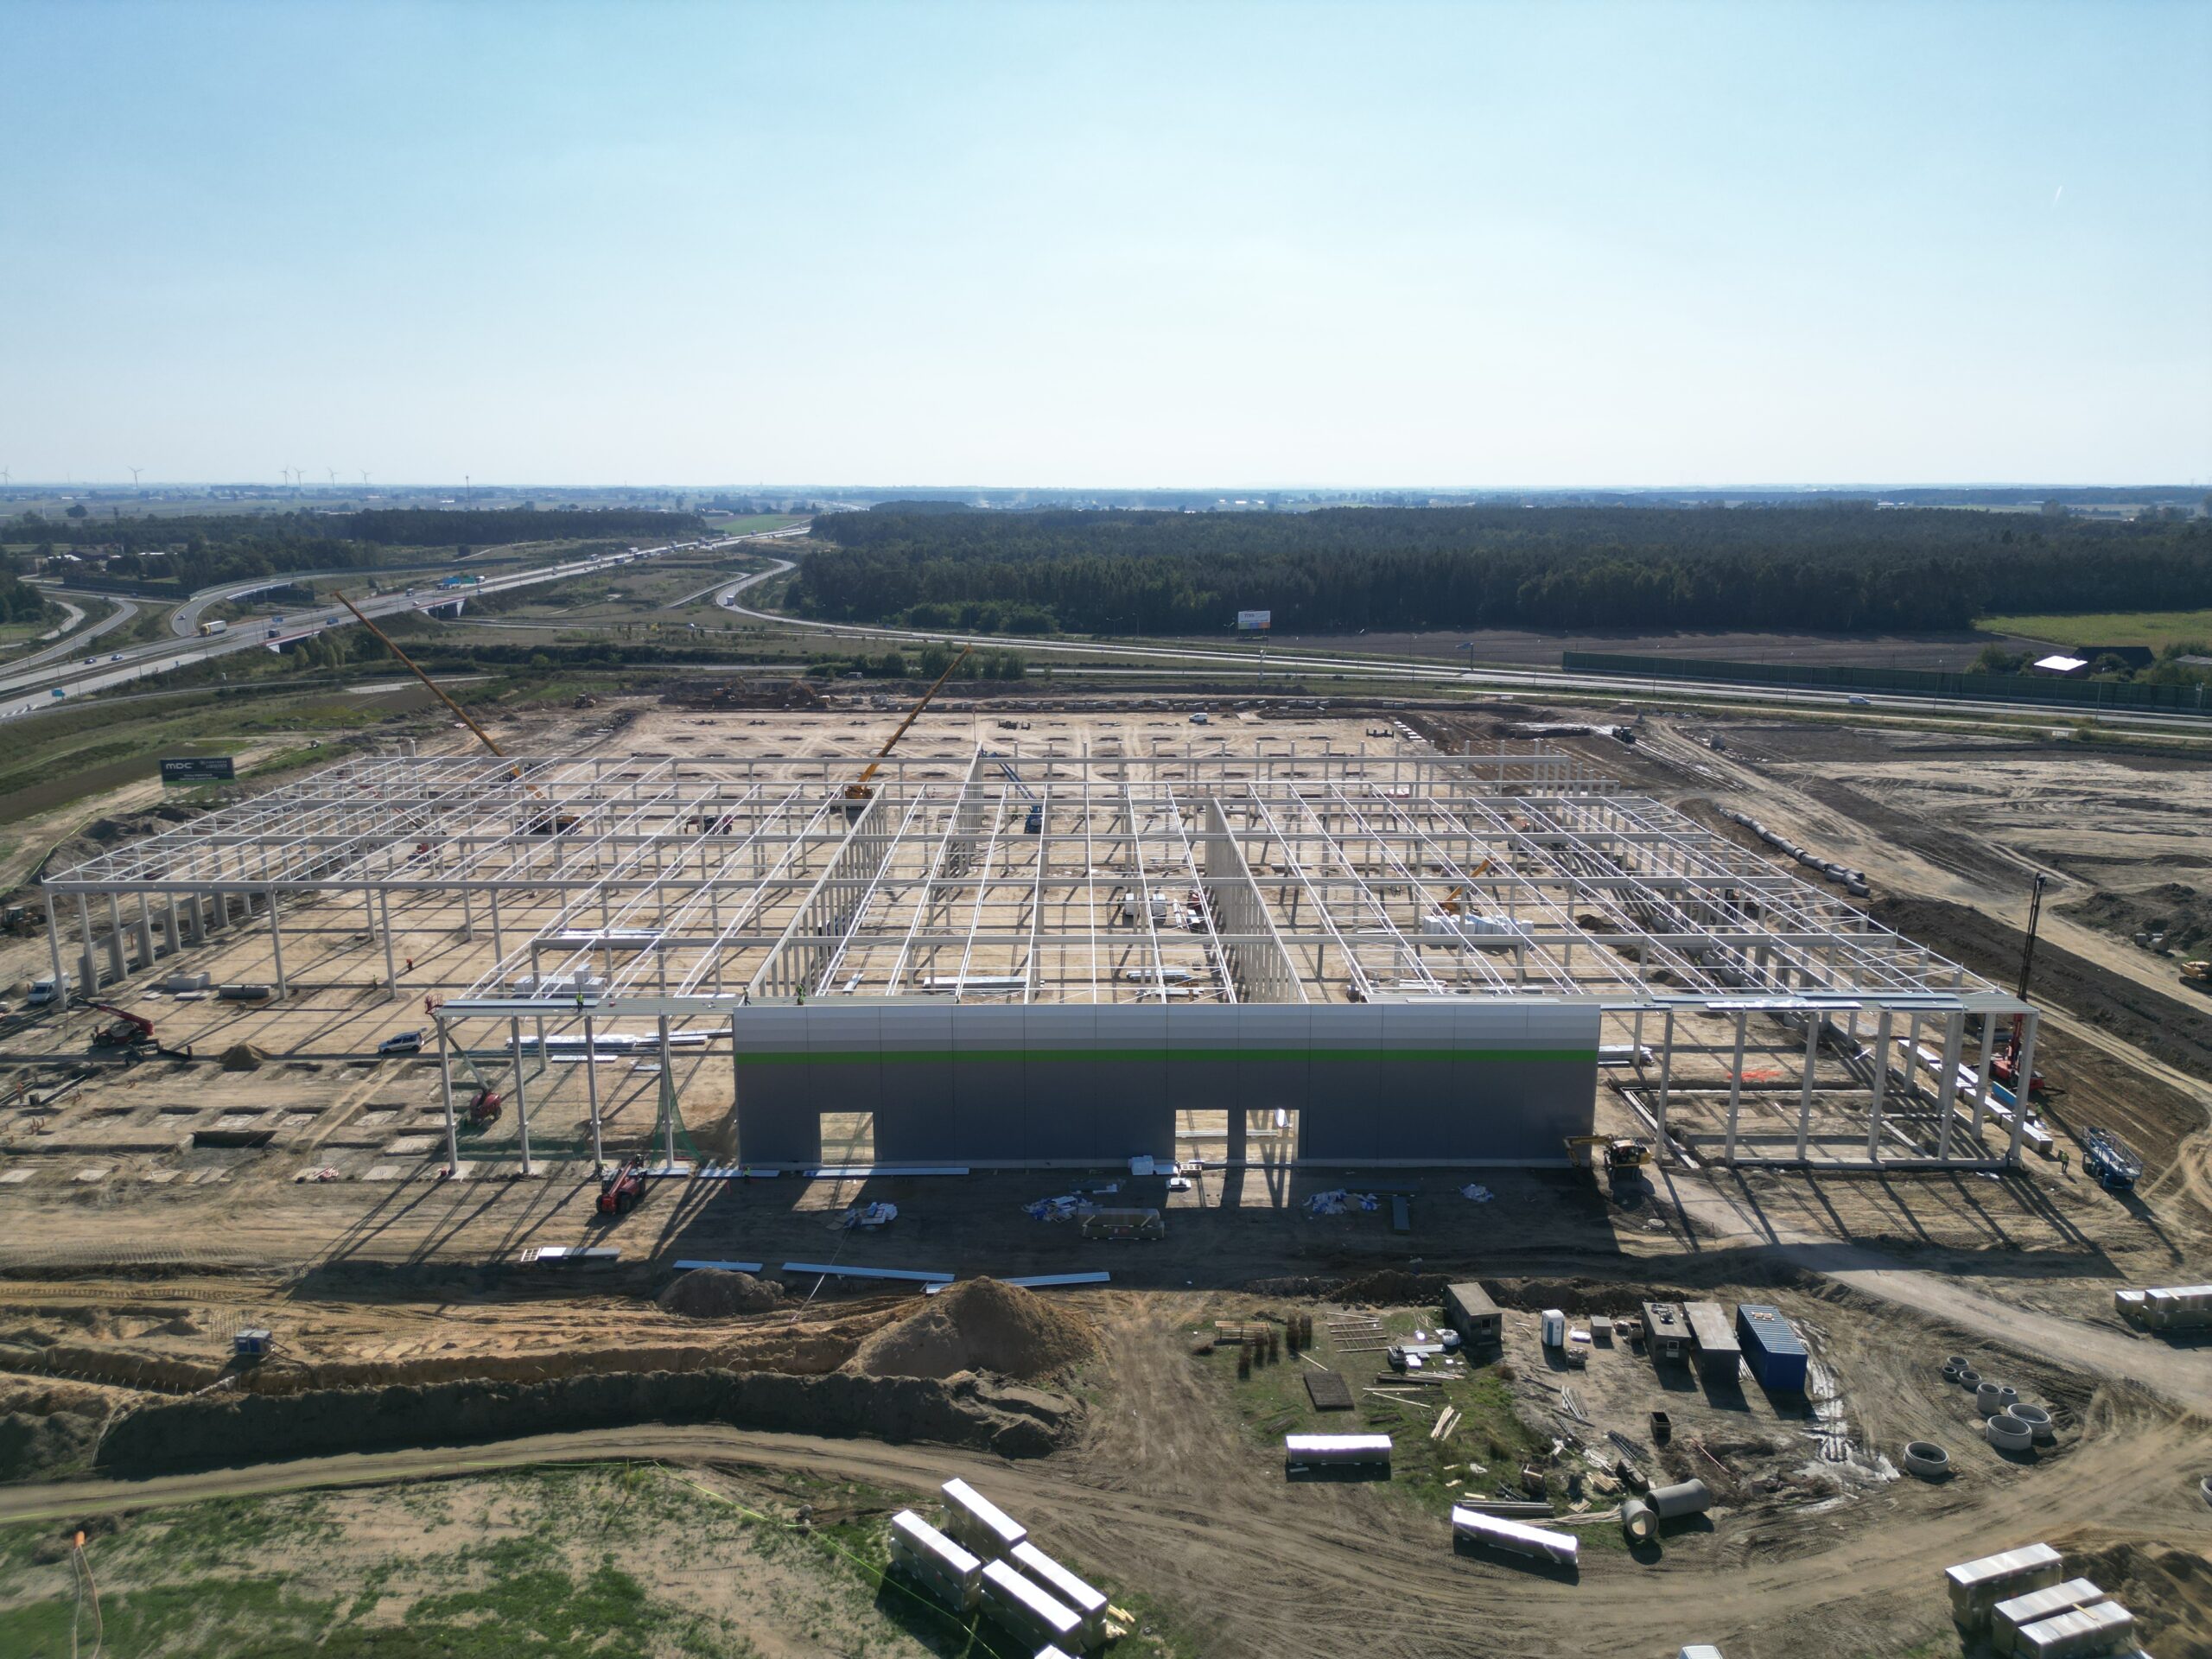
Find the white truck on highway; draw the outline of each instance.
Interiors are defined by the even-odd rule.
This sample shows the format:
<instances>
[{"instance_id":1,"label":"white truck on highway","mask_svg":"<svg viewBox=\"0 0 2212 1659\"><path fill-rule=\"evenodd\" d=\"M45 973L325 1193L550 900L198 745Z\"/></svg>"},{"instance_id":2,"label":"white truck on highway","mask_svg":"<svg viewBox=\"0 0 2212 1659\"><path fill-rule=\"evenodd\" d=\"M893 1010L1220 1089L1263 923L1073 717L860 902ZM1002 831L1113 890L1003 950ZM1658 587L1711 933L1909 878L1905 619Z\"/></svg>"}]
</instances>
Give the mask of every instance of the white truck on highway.
<instances>
[{"instance_id":1,"label":"white truck on highway","mask_svg":"<svg viewBox=\"0 0 2212 1659\"><path fill-rule=\"evenodd\" d=\"M227 623L226 620L218 619L201 622L198 632L203 636L212 636L222 634L227 631Z\"/></svg>"}]
</instances>

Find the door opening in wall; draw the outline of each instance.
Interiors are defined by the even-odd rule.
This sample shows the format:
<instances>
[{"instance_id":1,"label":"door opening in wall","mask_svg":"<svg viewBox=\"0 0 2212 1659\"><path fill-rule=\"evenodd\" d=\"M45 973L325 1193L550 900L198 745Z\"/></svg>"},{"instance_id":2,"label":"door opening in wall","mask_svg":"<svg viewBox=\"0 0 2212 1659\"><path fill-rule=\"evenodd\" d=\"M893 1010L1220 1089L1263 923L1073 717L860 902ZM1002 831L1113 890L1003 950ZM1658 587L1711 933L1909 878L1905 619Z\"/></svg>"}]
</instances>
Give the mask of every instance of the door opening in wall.
<instances>
[{"instance_id":1,"label":"door opening in wall","mask_svg":"<svg viewBox=\"0 0 2212 1659\"><path fill-rule=\"evenodd\" d=\"M820 1114L821 1160L824 1166L848 1166L868 1165L876 1162L874 1113L825 1112Z\"/></svg>"},{"instance_id":2,"label":"door opening in wall","mask_svg":"<svg viewBox=\"0 0 2212 1659\"><path fill-rule=\"evenodd\" d=\"M1251 1110L1247 1113L1246 1135L1248 1164L1288 1165L1296 1162L1300 1155L1300 1112L1295 1109L1276 1107Z\"/></svg>"}]
</instances>

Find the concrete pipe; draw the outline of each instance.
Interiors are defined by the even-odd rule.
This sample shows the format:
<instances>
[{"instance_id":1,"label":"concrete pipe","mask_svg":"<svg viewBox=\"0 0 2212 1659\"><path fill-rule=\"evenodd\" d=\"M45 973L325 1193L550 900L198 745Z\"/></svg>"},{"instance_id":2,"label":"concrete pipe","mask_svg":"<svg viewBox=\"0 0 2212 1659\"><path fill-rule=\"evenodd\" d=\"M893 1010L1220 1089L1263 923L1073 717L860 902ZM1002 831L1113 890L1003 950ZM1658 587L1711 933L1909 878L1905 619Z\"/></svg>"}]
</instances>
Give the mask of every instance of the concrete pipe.
<instances>
[{"instance_id":1,"label":"concrete pipe","mask_svg":"<svg viewBox=\"0 0 2212 1659\"><path fill-rule=\"evenodd\" d=\"M2008 1408L2011 1415L2029 1426L2034 1440L2040 1444L2051 1444L2055 1439L2055 1430L2050 1413L2044 1408L2024 1402L2016 1402Z\"/></svg>"},{"instance_id":2,"label":"concrete pipe","mask_svg":"<svg viewBox=\"0 0 2212 1659\"><path fill-rule=\"evenodd\" d=\"M1710 1505L1712 1499L1710 1491L1701 1480L1694 1478L1671 1485L1654 1487L1648 1496L1648 1501L1660 1519L1668 1520L1704 1512Z\"/></svg>"},{"instance_id":3,"label":"concrete pipe","mask_svg":"<svg viewBox=\"0 0 2212 1659\"><path fill-rule=\"evenodd\" d=\"M2000 1387L1998 1402L1999 1410L2009 1411L2019 1402L2019 1396L2016 1389L2008 1385Z\"/></svg>"},{"instance_id":4,"label":"concrete pipe","mask_svg":"<svg viewBox=\"0 0 2212 1659\"><path fill-rule=\"evenodd\" d=\"M1978 1373L1970 1367L1961 1369L1955 1378L1961 1386L1971 1390L1978 1388L1980 1380Z\"/></svg>"},{"instance_id":5,"label":"concrete pipe","mask_svg":"<svg viewBox=\"0 0 2212 1659\"><path fill-rule=\"evenodd\" d=\"M1913 1440L1904 1447L1903 1464L1907 1471L1926 1479L1939 1479L1948 1474L1950 1467L1948 1453L1943 1448L1930 1442Z\"/></svg>"},{"instance_id":6,"label":"concrete pipe","mask_svg":"<svg viewBox=\"0 0 2212 1659\"><path fill-rule=\"evenodd\" d=\"M1988 1420L1986 1429L1986 1438L1993 1447L2005 1452L2025 1452L2031 1449L2033 1437L2031 1427L2008 1413L1993 1415Z\"/></svg>"},{"instance_id":7,"label":"concrete pipe","mask_svg":"<svg viewBox=\"0 0 2212 1659\"><path fill-rule=\"evenodd\" d=\"M2212 1476L2208 1476L2200 1481L2200 1495L2209 1505L2212 1505Z\"/></svg>"},{"instance_id":8,"label":"concrete pipe","mask_svg":"<svg viewBox=\"0 0 2212 1659\"><path fill-rule=\"evenodd\" d=\"M1962 1357L1952 1356L1946 1357L1942 1363L1942 1373L1946 1381L1955 1382L1962 1371L1968 1368L1968 1362Z\"/></svg>"},{"instance_id":9,"label":"concrete pipe","mask_svg":"<svg viewBox=\"0 0 2212 1659\"><path fill-rule=\"evenodd\" d=\"M1656 1535L1658 1518L1648 1503L1640 1498L1629 1498L1621 1505L1621 1519L1627 1541L1632 1545L1651 1541Z\"/></svg>"},{"instance_id":10,"label":"concrete pipe","mask_svg":"<svg viewBox=\"0 0 2212 1659\"><path fill-rule=\"evenodd\" d=\"M1975 1396L1976 1408L1986 1417L1993 1416L2004 1409L2000 1396L2004 1390L2003 1386L1994 1382L1980 1382L1976 1386Z\"/></svg>"}]
</instances>

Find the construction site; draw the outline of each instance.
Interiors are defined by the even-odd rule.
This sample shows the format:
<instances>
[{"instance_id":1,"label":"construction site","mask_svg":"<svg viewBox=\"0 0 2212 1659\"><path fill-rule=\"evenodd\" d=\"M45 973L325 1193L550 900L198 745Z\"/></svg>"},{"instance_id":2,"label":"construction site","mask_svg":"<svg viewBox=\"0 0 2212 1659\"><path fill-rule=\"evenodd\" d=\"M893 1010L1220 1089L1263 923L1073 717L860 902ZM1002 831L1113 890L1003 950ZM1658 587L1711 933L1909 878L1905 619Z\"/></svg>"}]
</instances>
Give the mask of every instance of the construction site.
<instances>
[{"instance_id":1,"label":"construction site","mask_svg":"<svg viewBox=\"0 0 2212 1659\"><path fill-rule=\"evenodd\" d=\"M2133 1639L2162 1659L2212 1644L2208 1351L2117 1317L2116 1293L2200 1281L2212 1237L2203 1084L2189 1014L2083 1016L2080 987L2126 982L2055 909L2032 972L1956 854L1938 874L1897 814L1845 820L1810 750L1846 730L1654 720L1627 743L1529 710L1028 692L747 710L675 695L455 726L416 719L384 745L261 791L226 791L48 866L8 954L11 1106L0 1135L2 1417L20 1491L106 1505L238 1490L239 1471L365 1455L414 1474L525 1435L537 1452L706 1459L741 1502L784 1514L806 1469L889 1493L869 1536L965 1618L988 1605L988 1548L923 1499L966 1478L1052 1534L1065 1597L1112 1607L1066 1638L1120 1652L1255 1653L1321 1634L1375 1651L1654 1652L1980 1653L1945 1600L1942 1568L2046 1538L2132 1612ZM1285 1435L1385 1440L1388 1469L1285 1479ZM2050 1435L2001 1450L1961 1370L2000 1383ZM1802 1381L1765 1382L1737 1311L1802 1347ZM1581 1541L1565 1564L1493 1548L1490 1520ZM1446 1292L1475 1283L1497 1314L1495 1350L1461 1339ZM1635 1518L1685 1481L1707 1493L1694 1514ZM1050 1615L1002 1583L996 1632ZM2133 1171L2084 1166L2096 1130ZM1302 1384L1324 1370L1348 1382L1341 1404Z\"/></svg>"}]
</instances>

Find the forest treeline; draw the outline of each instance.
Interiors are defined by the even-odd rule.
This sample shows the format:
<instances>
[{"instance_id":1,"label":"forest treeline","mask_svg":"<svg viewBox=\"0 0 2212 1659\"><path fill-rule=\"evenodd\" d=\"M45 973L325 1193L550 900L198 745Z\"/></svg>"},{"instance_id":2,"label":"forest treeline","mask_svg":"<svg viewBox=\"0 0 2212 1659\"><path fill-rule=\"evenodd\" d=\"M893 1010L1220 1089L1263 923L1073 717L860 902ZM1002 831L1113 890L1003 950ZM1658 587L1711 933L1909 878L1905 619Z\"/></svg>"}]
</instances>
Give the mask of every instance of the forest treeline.
<instances>
[{"instance_id":1,"label":"forest treeline","mask_svg":"<svg viewBox=\"0 0 2212 1659\"><path fill-rule=\"evenodd\" d=\"M60 550L105 553L108 578L125 583L191 591L214 584L306 569L372 569L393 563L400 550L454 549L464 555L479 549L516 543L601 537L652 543L698 535L704 525L696 516L638 510L501 510L474 512L395 508L344 514L210 514L154 518L48 519L29 512L0 525L0 539L29 548L35 560Z\"/></svg>"},{"instance_id":2,"label":"forest treeline","mask_svg":"<svg viewBox=\"0 0 2212 1659\"><path fill-rule=\"evenodd\" d=\"M1271 611L1275 632L1499 628L1920 631L1963 629L1979 614L2196 608L2212 605L2212 531L2203 521L2135 523L1950 510L1555 508L1339 509L1304 513L864 512L817 517L812 534L830 544L801 561L790 602L807 616L1014 632L1194 633L1230 629L1241 609Z\"/></svg>"}]
</instances>

